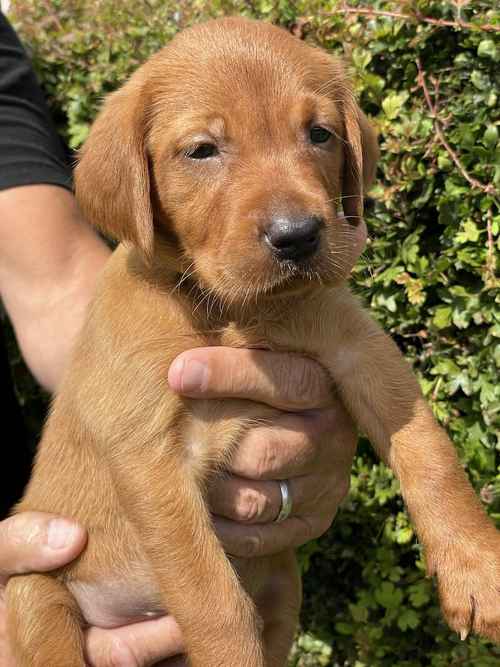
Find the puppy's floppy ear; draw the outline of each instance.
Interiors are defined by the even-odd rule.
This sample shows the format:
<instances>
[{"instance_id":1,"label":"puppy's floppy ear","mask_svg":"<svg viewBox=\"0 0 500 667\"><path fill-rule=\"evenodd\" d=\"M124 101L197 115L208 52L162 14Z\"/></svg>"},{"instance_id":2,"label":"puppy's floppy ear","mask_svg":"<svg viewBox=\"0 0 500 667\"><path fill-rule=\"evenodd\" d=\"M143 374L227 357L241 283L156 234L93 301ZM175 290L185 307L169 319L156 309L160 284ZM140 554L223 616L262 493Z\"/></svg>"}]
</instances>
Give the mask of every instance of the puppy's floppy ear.
<instances>
[{"instance_id":1,"label":"puppy's floppy ear","mask_svg":"<svg viewBox=\"0 0 500 667\"><path fill-rule=\"evenodd\" d=\"M353 97L349 96L344 103L344 121L345 133L342 195L343 195L342 203L344 214L354 224L358 223L363 214L363 202L364 192L369 188L375 177L377 163L379 152L376 132L357 105Z\"/></svg>"},{"instance_id":2,"label":"puppy's floppy ear","mask_svg":"<svg viewBox=\"0 0 500 667\"><path fill-rule=\"evenodd\" d=\"M82 149L75 173L76 196L86 218L106 235L120 241L129 241L139 248L146 258L150 258L153 250L153 214L150 193L150 181L146 148L146 125L144 96L140 78L133 77L124 87L109 96L92 127L90 134Z\"/></svg>"}]
</instances>

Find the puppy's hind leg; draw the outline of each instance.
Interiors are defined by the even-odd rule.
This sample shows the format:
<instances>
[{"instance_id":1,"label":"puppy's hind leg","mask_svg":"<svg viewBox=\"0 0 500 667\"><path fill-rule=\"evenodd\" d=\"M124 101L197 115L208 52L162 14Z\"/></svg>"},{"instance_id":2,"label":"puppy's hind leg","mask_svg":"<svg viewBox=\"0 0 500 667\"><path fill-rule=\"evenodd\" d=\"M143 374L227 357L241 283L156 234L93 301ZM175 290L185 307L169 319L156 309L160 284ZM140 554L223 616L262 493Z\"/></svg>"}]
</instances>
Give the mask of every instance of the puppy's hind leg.
<instances>
[{"instance_id":1,"label":"puppy's hind leg","mask_svg":"<svg viewBox=\"0 0 500 667\"><path fill-rule=\"evenodd\" d=\"M9 581L6 590L7 620L7 631L15 660L16 667L85 667L83 635L81 624L81 615L75 599L66 586L52 576L39 574L30 574L12 577Z\"/></svg>"}]
</instances>

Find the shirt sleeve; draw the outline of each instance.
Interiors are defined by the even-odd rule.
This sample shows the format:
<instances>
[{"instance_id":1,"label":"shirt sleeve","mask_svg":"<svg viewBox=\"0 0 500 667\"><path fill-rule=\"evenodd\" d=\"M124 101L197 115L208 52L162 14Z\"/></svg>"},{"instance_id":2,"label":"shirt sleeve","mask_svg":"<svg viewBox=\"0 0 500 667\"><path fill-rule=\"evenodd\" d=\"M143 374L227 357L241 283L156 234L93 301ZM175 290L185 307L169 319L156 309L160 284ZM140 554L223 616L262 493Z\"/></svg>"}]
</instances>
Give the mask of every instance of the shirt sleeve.
<instances>
[{"instance_id":1,"label":"shirt sleeve","mask_svg":"<svg viewBox=\"0 0 500 667\"><path fill-rule=\"evenodd\" d=\"M23 185L36 184L53 184L72 190L72 176L65 148L53 125L42 91L38 83L29 59L17 36L4 15L0 11L0 190Z\"/></svg>"}]
</instances>

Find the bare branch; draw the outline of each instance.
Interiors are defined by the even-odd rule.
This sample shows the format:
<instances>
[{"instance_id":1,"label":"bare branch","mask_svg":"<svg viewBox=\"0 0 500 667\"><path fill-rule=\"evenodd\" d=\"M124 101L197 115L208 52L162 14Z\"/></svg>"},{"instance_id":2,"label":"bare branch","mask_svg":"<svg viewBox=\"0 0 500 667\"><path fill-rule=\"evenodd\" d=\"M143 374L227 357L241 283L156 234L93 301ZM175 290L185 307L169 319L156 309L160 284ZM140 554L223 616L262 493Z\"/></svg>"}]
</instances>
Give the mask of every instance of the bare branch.
<instances>
[{"instance_id":1,"label":"bare branch","mask_svg":"<svg viewBox=\"0 0 500 667\"><path fill-rule=\"evenodd\" d=\"M444 135L438 115L436 107L432 101L426 82L426 74L421 65L420 59L417 59L418 77L418 84L422 89L433 123L435 132L438 139L450 156L456 166L464 178L472 187L480 190L486 194L493 195L497 192L492 183L485 185L469 174L460 160L457 154L448 143Z\"/></svg>"},{"instance_id":2,"label":"bare branch","mask_svg":"<svg viewBox=\"0 0 500 667\"><path fill-rule=\"evenodd\" d=\"M417 21L441 27L451 27L463 29L467 29L480 30L488 32L500 32L500 26L489 24L478 24L462 21L461 19L453 21L442 19L437 19L430 17L424 16L417 12L413 14L408 14L401 12L395 12L376 10L369 8L361 7L350 7L345 2L339 10L349 14L363 15L371 17L378 17L376 16L389 17L409 21Z\"/></svg>"},{"instance_id":3,"label":"bare branch","mask_svg":"<svg viewBox=\"0 0 500 667\"><path fill-rule=\"evenodd\" d=\"M494 247L493 233L492 229L493 219L493 212L491 206L487 212L487 255L486 266L487 278L492 281L493 284L498 284L496 280L496 257Z\"/></svg>"}]
</instances>

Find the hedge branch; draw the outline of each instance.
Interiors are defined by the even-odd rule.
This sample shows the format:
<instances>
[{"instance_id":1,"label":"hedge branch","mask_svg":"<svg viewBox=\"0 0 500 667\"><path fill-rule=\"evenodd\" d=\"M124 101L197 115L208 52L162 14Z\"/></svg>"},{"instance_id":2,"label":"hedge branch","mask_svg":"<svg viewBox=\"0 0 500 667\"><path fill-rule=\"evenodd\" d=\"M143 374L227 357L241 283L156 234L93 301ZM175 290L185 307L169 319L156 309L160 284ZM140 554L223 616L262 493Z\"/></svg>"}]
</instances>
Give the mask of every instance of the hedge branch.
<instances>
[{"instance_id":1,"label":"hedge branch","mask_svg":"<svg viewBox=\"0 0 500 667\"><path fill-rule=\"evenodd\" d=\"M423 69L420 61L417 57L418 76L417 80L419 87L421 87L432 119L435 132L439 141L448 153L465 180L473 187L480 190L486 194L494 196L496 190L492 183L485 185L470 175L460 160L456 152L451 148L444 135L438 115L436 106L432 101L426 82L426 73Z\"/></svg>"},{"instance_id":2,"label":"hedge branch","mask_svg":"<svg viewBox=\"0 0 500 667\"><path fill-rule=\"evenodd\" d=\"M43 0L43 4L48 14L55 24L60 32L64 32L64 28L58 17L57 11L55 11L48 0Z\"/></svg>"},{"instance_id":3,"label":"hedge branch","mask_svg":"<svg viewBox=\"0 0 500 667\"><path fill-rule=\"evenodd\" d=\"M449 27L465 29L476 29L488 32L500 32L500 26L489 24L476 24L463 21L461 19L453 21L442 19L437 19L423 15L417 11L413 14L407 14L402 12L377 10L369 8L350 7L344 3L340 10L347 14L363 15L371 17L378 17L376 16L395 18L408 21L418 21L440 27Z\"/></svg>"},{"instance_id":4,"label":"hedge branch","mask_svg":"<svg viewBox=\"0 0 500 667\"><path fill-rule=\"evenodd\" d=\"M487 212L487 257L486 268L489 275L494 280L496 273L496 258L494 249L493 230L492 232L493 214L491 206Z\"/></svg>"}]
</instances>

